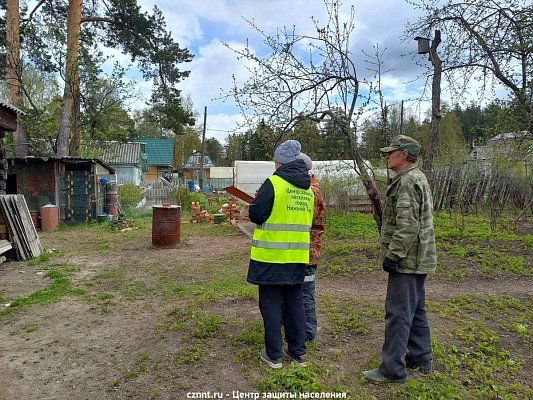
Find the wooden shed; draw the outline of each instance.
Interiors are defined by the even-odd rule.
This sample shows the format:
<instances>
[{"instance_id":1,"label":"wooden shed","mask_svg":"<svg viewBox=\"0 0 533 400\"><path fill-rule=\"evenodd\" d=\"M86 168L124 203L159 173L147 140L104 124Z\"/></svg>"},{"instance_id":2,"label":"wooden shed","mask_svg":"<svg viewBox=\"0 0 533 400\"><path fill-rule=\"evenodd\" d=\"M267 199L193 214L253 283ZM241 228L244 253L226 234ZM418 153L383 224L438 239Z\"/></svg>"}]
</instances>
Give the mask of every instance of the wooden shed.
<instances>
[{"instance_id":1,"label":"wooden shed","mask_svg":"<svg viewBox=\"0 0 533 400\"><path fill-rule=\"evenodd\" d=\"M6 194L23 194L30 210L40 211L41 207L47 204L59 205L60 220L65 223L73 223L86 222L96 218L103 213L105 198L104 186L100 182L101 177L109 179L115 172L113 168L100 160L96 159L69 157L58 158L50 157L35 157L31 156L23 158L12 158L8 160L9 164Z\"/></svg>"}]
</instances>

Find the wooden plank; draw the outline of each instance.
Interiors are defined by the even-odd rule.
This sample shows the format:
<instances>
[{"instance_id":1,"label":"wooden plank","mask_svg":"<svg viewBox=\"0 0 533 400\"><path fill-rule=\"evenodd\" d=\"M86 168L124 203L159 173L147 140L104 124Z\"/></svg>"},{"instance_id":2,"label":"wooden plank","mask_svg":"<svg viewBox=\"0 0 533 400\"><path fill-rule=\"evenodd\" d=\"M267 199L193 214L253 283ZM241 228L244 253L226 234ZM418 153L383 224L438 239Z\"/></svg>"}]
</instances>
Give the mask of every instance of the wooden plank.
<instances>
[{"instance_id":1,"label":"wooden plank","mask_svg":"<svg viewBox=\"0 0 533 400\"><path fill-rule=\"evenodd\" d=\"M0 255L12 249L12 247L11 243L7 240L0 240Z\"/></svg>"},{"instance_id":2,"label":"wooden plank","mask_svg":"<svg viewBox=\"0 0 533 400\"><path fill-rule=\"evenodd\" d=\"M18 210L14 201L14 195L8 195L6 200L10 208L18 235L22 244L22 249L24 253L25 259L31 259L31 248L21 219L19 215Z\"/></svg>"},{"instance_id":3,"label":"wooden plank","mask_svg":"<svg viewBox=\"0 0 533 400\"><path fill-rule=\"evenodd\" d=\"M42 252L42 247L35 227L31 218L31 215L27 206L27 204L23 195L19 195L16 201L20 216L21 216L32 252L32 258L39 257Z\"/></svg>"},{"instance_id":4,"label":"wooden plank","mask_svg":"<svg viewBox=\"0 0 533 400\"><path fill-rule=\"evenodd\" d=\"M19 260L25 260L24 255L22 251L22 244L17 233L15 228L15 224L13 220L5 197L8 195L0 195L0 204L2 208L3 213L7 223L9 234L10 239L11 238L12 242L15 246L18 261Z\"/></svg>"}]
</instances>

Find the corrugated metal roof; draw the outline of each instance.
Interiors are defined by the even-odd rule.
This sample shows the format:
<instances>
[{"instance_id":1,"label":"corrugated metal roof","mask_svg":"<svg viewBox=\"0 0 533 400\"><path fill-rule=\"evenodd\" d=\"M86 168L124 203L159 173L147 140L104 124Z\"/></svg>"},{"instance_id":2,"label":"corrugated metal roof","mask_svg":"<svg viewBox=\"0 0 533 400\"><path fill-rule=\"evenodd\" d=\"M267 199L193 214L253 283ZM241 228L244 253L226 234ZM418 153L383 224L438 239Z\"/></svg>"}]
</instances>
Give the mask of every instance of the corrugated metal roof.
<instances>
[{"instance_id":1,"label":"corrugated metal roof","mask_svg":"<svg viewBox=\"0 0 533 400\"><path fill-rule=\"evenodd\" d=\"M13 106L4 100L0 99L0 105L1 105L17 113L22 115L26 115L26 113Z\"/></svg>"},{"instance_id":2,"label":"corrugated metal roof","mask_svg":"<svg viewBox=\"0 0 533 400\"><path fill-rule=\"evenodd\" d=\"M151 165L170 166L173 165L174 151L174 138L136 138L131 140L134 142L146 143L146 152L148 160L148 164Z\"/></svg>"},{"instance_id":3,"label":"corrugated metal roof","mask_svg":"<svg viewBox=\"0 0 533 400\"><path fill-rule=\"evenodd\" d=\"M145 153L145 144L137 142L120 143L118 142L105 142L100 158L104 161L110 164L138 164L142 162L142 153Z\"/></svg>"},{"instance_id":4,"label":"corrugated metal roof","mask_svg":"<svg viewBox=\"0 0 533 400\"><path fill-rule=\"evenodd\" d=\"M519 139L531 139L531 135L530 134L529 136L527 131L522 131L518 132L511 132L503 133L499 134L488 140L488 142L503 141Z\"/></svg>"},{"instance_id":5,"label":"corrugated metal roof","mask_svg":"<svg viewBox=\"0 0 533 400\"><path fill-rule=\"evenodd\" d=\"M29 161L36 160L46 162L49 160L57 160L67 162L74 162L72 163L82 162L86 163L88 162L95 163L99 164L108 170L111 174L115 174L114 168L105 162L97 158L91 158L73 157L67 156L69 157L49 157L29 156L21 158L16 157L7 159L10 160L20 160Z\"/></svg>"}]
</instances>

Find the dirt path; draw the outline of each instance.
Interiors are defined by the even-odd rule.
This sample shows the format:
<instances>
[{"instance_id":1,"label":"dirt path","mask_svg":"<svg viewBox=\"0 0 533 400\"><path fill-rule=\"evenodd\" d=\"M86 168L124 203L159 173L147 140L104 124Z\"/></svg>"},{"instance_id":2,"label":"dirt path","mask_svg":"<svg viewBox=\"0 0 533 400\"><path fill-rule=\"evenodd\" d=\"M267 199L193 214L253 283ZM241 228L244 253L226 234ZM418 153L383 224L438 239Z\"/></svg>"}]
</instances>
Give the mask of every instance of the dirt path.
<instances>
[{"instance_id":1,"label":"dirt path","mask_svg":"<svg viewBox=\"0 0 533 400\"><path fill-rule=\"evenodd\" d=\"M512 297L522 297L533 294L532 278L506 276L493 279L468 278L455 282L440 281L429 278L426 284L426 294L427 298L435 301L445 301L455 296L464 295L469 295L473 296L482 295L490 295L499 296L504 295ZM330 294L334 294L374 301L384 299L386 291L387 277L385 273L373 274L357 277L356 279L320 277L318 271L317 286L317 291Z\"/></svg>"},{"instance_id":2,"label":"dirt path","mask_svg":"<svg viewBox=\"0 0 533 400\"><path fill-rule=\"evenodd\" d=\"M75 287L85 291L84 295L67 295L52 303L43 303L19 309L0 318L0 400L39 399L182 399L188 392L204 389L224 391L231 394L232 390L253 391L269 374L257 360L257 347L261 346L260 317L256 297L256 288L245 283L249 240L233 231L223 231L208 227L187 227L181 248L165 251L151 249L149 229L117 234L91 228L63 231L42 235L43 245L61 250L50 259L34 265L10 262L0 265L0 296L7 302L49 287L53 280L45 275L50 270L60 271ZM364 332L337 333L322 309L319 313L320 338L311 350L315 364L334 369L334 379L357 383L357 377L362 367L373 365L382 338L383 322L381 315L365 317ZM467 278L454 282L431 279L427 285L428 299L443 301L457 295L503 295L520 298L531 295L531 278L504 276L496 279ZM381 308L386 292L386 274L377 271L348 278L316 276L319 307L327 295L342 304L343 299L365 300ZM393 398L371 387L357 387L362 394L379 398Z\"/></svg>"}]
</instances>

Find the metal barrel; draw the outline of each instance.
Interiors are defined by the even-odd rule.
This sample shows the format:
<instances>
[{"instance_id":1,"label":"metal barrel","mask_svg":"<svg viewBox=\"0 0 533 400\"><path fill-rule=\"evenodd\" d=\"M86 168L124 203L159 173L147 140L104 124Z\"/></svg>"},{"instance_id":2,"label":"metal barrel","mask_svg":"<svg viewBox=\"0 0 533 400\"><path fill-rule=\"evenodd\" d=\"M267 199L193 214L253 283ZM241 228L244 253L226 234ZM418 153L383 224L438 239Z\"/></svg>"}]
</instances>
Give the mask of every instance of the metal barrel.
<instances>
[{"instance_id":1,"label":"metal barrel","mask_svg":"<svg viewBox=\"0 0 533 400\"><path fill-rule=\"evenodd\" d=\"M108 213L115 216L119 214L118 205L118 195L117 186L115 182L108 182L105 187L106 187L105 207Z\"/></svg>"},{"instance_id":2,"label":"metal barrel","mask_svg":"<svg viewBox=\"0 0 533 400\"><path fill-rule=\"evenodd\" d=\"M176 248L180 241L181 206L172 205L162 205L164 206L154 205L153 208L152 233L152 246L159 248Z\"/></svg>"},{"instance_id":3,"label":"metal barrel","mask_svg":"<svg viewBox=\"0 0 533 400\"><path fill-rule=\"evenodd\" d=\"M42 231L52 231L58 228L59 224L59 207L52 205L47 205L42 207L41 208L41 227Z\"/></svg>"}]
</instances>

